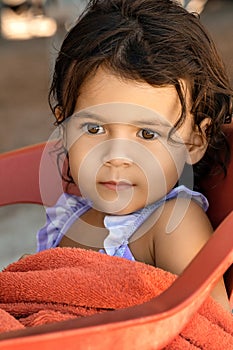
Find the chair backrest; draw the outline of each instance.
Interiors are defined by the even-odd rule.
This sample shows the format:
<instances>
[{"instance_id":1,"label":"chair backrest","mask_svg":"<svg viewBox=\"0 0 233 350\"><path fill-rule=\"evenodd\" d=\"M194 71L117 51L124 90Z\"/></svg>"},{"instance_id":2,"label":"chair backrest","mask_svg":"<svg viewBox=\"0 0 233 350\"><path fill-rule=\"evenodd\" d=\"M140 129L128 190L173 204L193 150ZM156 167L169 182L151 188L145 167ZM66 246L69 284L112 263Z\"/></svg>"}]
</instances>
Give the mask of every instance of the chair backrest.
<instances>
[{"instance_id":1,"label":"chair backrest","mask_svg":"<svg viewBox=\"0 0 233 350\"><path fill-rule=\"evenodd\" d=\"M0 155L0 205L3 205L19 203L31 203L42 204L42 200L40 192L39 181L39 169L42 153L45 146L44 144L39 144L8 152Z\"/></svg>"},{"instance_id":2,"label":"chair backrest","mask_svg":"<svg viewBox=\"0 0 233 350\"><path fill-rule=\"evenodd\" d=\"M229 142L231 154L231 158L226 177L222 174L218 174L211 176L206 177L202 183L202 187L201 190L205 195L208 199L209 203L209 208L207 213L214 228L216 228L223 220L233 209L233 155L233 123L225 126L224 130L227 136Z\"/></svg>"},{"instance_id":3,"label":"chair backrest","mask_svg":"<svg viewBox=\"0 0 233 350\"><path fill-rule=\"evenodd\" d=\"M224 174L217 174L212 176L208 176L203 182L201 192L208 198L209 204L209 208L207 213L212 224L215 230L219 225L227 216L233 209L233 149L233 123L230 124L225 126L224 131L227 136L230 148L231 153L231 157L229 166L227 170L227 174L224 178ZM227 271L224 276L226 286L229 298L233 301L233 265L231 265Z\"/></svg>"},{"instance_id":4,"label":"chair backrest","mask_svg":"<svg viewBox=\"0 0 233 350\"><path fill-rule=\"evenodd\" d=\"M19 203L30 203L39 204L47 206L52 206L67 187L67 183L61 179L60 173L58 170L58 157L59 148L55 140L47 143L46 142L30 146L0 154L0 206ZM79 194L78 188L74 185L69 185L69 193Z\"/></svg>"}]
</instances>

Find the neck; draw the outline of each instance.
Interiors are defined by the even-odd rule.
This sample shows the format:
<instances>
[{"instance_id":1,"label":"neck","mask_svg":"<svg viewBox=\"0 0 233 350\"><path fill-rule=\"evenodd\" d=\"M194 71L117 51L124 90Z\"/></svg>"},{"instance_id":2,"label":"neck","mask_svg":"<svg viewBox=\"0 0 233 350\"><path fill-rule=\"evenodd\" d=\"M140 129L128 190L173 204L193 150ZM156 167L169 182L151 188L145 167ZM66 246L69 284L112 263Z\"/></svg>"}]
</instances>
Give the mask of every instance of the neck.
<instances>
[{"instance_id":1,"label":"neck","mask_svg":"<svg viewBox=\"0 0 233 350\"><path fill-rule=\"evenodd\" d=\"M100 227L100 228L104 228L104 218L106 215L105 213L95 210L97 209L92 208L90 209L82 215L82 217L83 221L93 226Z\"/></svg>"}]
</instances>

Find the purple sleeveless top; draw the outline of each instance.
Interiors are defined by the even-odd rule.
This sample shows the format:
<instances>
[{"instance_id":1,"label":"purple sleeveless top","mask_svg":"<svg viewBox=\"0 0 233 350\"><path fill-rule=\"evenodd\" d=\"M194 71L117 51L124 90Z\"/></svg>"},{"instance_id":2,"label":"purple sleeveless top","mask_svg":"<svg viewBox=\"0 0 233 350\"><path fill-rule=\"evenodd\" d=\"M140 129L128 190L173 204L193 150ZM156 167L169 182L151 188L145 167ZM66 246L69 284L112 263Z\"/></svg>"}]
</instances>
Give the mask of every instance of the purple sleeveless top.
<instances>
[{"instance_id":1,"label":"purple sleeveless top","mask_svg":"<svg viewBox=\"0 0 233 350\"><path fill-rule=\"evenodd\" d=\"M117 256L126 258L129 260L135 260L128 246L129 239L134 233L146 220L154 211L160 207L167 201L178 197L191 199L195 201L206 211L208 208L208 202L205 196L198 192L189 189L182 185L175 188L163 198L156 202L151 204L146 207L127 215L118 216L106 215L104 219L104 226L110 232L104 241L104 248L99 251L112 256ZM81 197L76 196L63 193L59 199L55 206L47 208L46 213L47 220L45 226L38 231L37 236L37 251L41 251L47 249L57 247L62 238L76 220L92 207L90 201Z\"/></svg>"}]
</instances>

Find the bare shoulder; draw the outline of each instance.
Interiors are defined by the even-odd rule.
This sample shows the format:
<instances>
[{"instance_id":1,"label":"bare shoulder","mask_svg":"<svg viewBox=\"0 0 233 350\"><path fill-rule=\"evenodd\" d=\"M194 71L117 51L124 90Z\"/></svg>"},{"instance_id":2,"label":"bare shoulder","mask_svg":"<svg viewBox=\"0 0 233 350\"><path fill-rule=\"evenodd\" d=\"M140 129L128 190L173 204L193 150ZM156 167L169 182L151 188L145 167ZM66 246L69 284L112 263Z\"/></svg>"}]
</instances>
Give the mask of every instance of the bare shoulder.
<instances>
[{"instance_id":1,"label":"bare shoulder","mask_svg":"<svg viewBox=\"0 0 233 350\"><path fill-rule=\"evenodd\" d=\"M206 243L214 231L206 214L198 204L192 200L180 199L167 202L162 213L160 218L154 228L153 236L154 240L154 248L157 266L179 275L197 254ZM226 310L230 310L229 303L223 280L221 277L211 294L215 300L219 302Z\"/></svg>"},{"instance_id":2,"label":"bare shoulder","mask_svg":"<svg viewBox=\"0 0 233 350\"><path fill-rule=\"evenodd\" d=\"M208 219L202 208L196 203L189 199L178 198L167 201L150 216L136 232L131 239L129 246L133 254L137 260L165 269L174 273L180 273L188 263L182 262L178 264L183 266L178 269L174 266L174 261L178 262L182 260L183 252L182 252L187 245L193 246L194 241L196 241L196 249L193 247L189 253L193 257L204 243L208 240L212 232L212 228Z\"/></svg>"},{"instance_id":3,"label":"bare shoulder","mask_svg":"<svg viewBox=\"0 0 233 350\"><path fill-rule=\"evenodd\" d=\"M131 245L132 251L136 259L150 264L179 275L198 253L211 236L213 230L209 220L206 214L200 206L192 200L179 198L173 200L167 201L162 208L152 214L150 219L151 223L149 230ZM230 310L226 291L223 280L221 277L211 294L225 309Z\"/></svg>"},{"instance_id":4,"label":"bare shoulder","mask_svg":"<svg viewBox=\"0 0 233 350\"><path fill-rule=\"evenodd\" d=\"M165 202L159 221L158 219L158 224L162 226L164 230L167 234L171 233L175 231L181 231L187 228L186 225L190 230L193 227L197 227L202 228L203 231L208 231L213 232L212 227L208 218L205 212L201 206L195 201L189 198L176 198Z\"/></svg>"},{"instance_id":5,"label":"bare shoulder","mask_svg":"<svg viewBox=\"0 0 233 350\"><path fill-rule=\"evenodd\" d=\"M177 274L180 274L208 240L212 234L213 230L209 220L206 214L199 204L192 200L183 198L179 198L166 202L159 218L153 228L153 236L156 259L156 265L164 269Z\"/></svg>"}]
</instances>

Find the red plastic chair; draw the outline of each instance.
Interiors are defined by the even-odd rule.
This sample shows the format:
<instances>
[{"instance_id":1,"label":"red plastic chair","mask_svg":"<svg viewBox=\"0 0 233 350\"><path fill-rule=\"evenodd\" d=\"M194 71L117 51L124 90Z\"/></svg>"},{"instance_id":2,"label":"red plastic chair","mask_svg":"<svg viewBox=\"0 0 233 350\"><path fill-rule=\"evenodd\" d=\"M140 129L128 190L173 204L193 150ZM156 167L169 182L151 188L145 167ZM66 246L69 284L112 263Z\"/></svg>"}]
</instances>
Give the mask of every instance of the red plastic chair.
<instances>
[{"instance_id":1,"label":"red plastic chair","mask_svg":"<svg viewBox=\"0 0 233 350\"><path fill-rule=\"evenodd\" d=\"M42 204L46 206L50 206L54 204L62 192L62 187L61 178L57 168L56 154L54 150L56 146L55 142L47 143L42 143L11 151L6 153L0 154L0 176L1 180L0 185L0 206L11 204L22 203Z\"/></svg>"},{"instance_id":2,"label":"red plastic chair","mask_svg":"<svg viewBox=\"0 0 233 350\"><path fill-rule=\"evenodd\" d=\"M215 176L209 177L204 180L202 184L202 191L208 199L209 203L209 208L207 213L212 224L215 229L219 226L222 221L232 212L233 208L233 180L232 182L233 176L233 127L232 123L225 126L224 130L227 136L229 142L231 154L231 160L228 169L226 178L221 174L216 174ZM224 276L226 286L228 295L233 306L233 265L227 270Z\"/></svg>"},{"instance_id":3,"label":"red plastic chair","mask_svg":"<svg viewBox=\"0 0 233 350\"><path fill-rule=\"evenodd\" d=\"M165 292L148 302L131 308L109 312L88 317L6 333L0 335L0 350L30 350L47 349L51 350L96 349L160 349L170 342L180 332L208 295L218 279L229 267L233 261L233 237L232 232L233 214L232 207L225 220L220 224L211 238L182 274ZM58 174L55 158L55 154L51 149L43 155L45 144L41 144L0 155L0 206L15 203L34 203L52 205L61 193L63 185ZM228 291L231 296L232 284L228 284ZM43 167L40 166L41 156L43 160ZM227 212L222 213L223 219ZM41 181L46 176L46 182ZM214 201L211 210L213 209Z\"/></svg>"}]
</instances>

